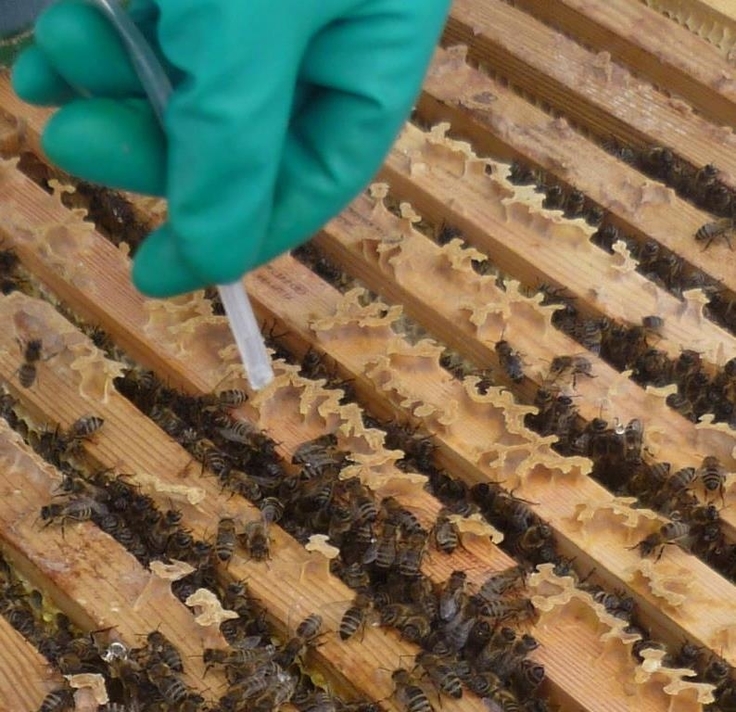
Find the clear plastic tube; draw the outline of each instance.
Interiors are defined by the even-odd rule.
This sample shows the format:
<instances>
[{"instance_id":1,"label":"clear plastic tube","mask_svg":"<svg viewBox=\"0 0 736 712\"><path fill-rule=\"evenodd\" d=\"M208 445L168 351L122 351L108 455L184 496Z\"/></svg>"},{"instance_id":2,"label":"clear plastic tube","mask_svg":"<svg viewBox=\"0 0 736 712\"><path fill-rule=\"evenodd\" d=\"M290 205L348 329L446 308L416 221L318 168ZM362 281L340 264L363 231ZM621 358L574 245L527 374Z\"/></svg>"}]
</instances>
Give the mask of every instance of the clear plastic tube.
<instances>
[{"instance_id":1,"label":"clear plastic tube","mask_svg":"<svg viewBox=\"0 0 736 712\"><path fill-rule=\"evenodd\" d=\"M125 45L132 63L158 119L162 123L165 108L172 92L172 87L168 77L155 54L138 28L117 0L86 0L104 13L118 33ZM271 362L246 292L241 281L226 285L217 285L218 290L245 369L246 375L252 388L258 390L266 386L274 377Z\"/></svg>"}]
</instances>

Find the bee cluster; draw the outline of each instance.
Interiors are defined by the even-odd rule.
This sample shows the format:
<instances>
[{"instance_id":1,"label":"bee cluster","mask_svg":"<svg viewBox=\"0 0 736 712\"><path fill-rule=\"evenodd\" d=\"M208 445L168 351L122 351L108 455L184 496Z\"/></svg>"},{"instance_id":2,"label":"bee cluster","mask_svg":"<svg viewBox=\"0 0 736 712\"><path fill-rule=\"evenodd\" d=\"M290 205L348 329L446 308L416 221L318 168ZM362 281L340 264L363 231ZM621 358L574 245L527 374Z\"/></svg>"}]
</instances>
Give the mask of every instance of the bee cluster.
<instances>
[{"instance_id":1,"label":"bee cluster","mask_svg":"<svg viewBox=\"0 0 736 712\"><path fill-rule=\"evenodd\" d=\"M378 503L357 477L340 479L340 473L349 460L349 454L339 449L334 434L301 444L293 453L292 464L298 467L297 474L288 473L276 456L274 447L264 446L263 434L248 430L258 441L233 436L236 420L222 420L228 408L241 404L227 392L196 399L166 388L149 373L132 370L118 383L119 389L216 474L225 487L231 488L260 505L263 522L279 520L282 528L304 544L314 534L327 534L331 544L340 549L340 556L331 562L331 570L357 593L354 601L344 614L338 632L343 641L352 638L374 616L379 624L396 628L405 639L423 646L426 652L422 668L430 680L449 668L455 697L462 682L481 695L501 701L515 699L527 709L542 710L543 702L532 695L543 678L543 668L524 659L533 648L531 635L520 638L506 625L503 636L483 641L498 625L533 621L535 609L523 594L524 571L516 570L510 575L514 584L495 583L499 590L492 595L490 585L483 589L485 600L468 594L465 585L451 591L464 601L451 615L439 613L441 598L451 592L436 591L419 569L432 541L438 550L450 553L458 546L458 533L447 518L441 518L431 533L424 529L414 515L389 497ZM233 521L222 520L218 527L213 556L225 563L232 555L237 538ZM242 633L232 635L230 620L222 625L235 651L208 654L208 664L224 664L230 668L241 655ZM407 685L396 679L397 696L412 705L431 705L420 681ZM490 657L492 646L498 667L474 668L469 659L472 650L483 648ZM223 605L244 615L232 597L236 583L223 592ZM265 664L263 647L255 647L245 655L252 670L251 656ZM254 683L233 677L232 690L241 690ZM274 662L286 669L282 653L267 659L272 671ZM424 447L419 437L411 451L414 455ZM290 646L300 648L298 631ZM530 546L531 535L526 536L523 546ZM212 580L198 583L216 587ZM251 487L242 487L243 481L251 481ZM311 368L321 368L317 358ZM485 687L476 677L485 677ZM271 677L284 675L278 670Z\"/></svg>"},{"instance_id":2,"label":"bee cluster","mask_svg":"<svg viewBox=\"0 0 736 712\"><path fill-rule=\"evenodd\" d=\"M631 370L633 380L643 386L663 387L674 383L677 387L677 392L669 394L666 401L669 406L694 423L706 414L712 414L714 422L724 422L736 429L736 358L731 359L716 370L706 368L699 352L685 348L676 359L670 358L665 351L656 347L661 320L654 316L644 317L641 325L624 325L606 317L586 319L580 316L573 302L560 294L547 292L543 304L559 304L563 307L552 316L552 324L620 371ZM576 367L579 376L586 364L567 362L567 368ZM557 360L555 368L562 368L565 364Z\"/></svg>"},{"instance_id":3,"label":"bee cluster","mask_svg":"<svg viewBox=\"0 0 736 712\"><path fill-rule=\"evenodd\" d=\"M580 191L565 189L541 172L518 161L511 164L509 180L516 185L534 185L545 194L542 207L564 210L566 217L579 217L598 229L590 236L591 243L611 254L615 243L621 240L638 263L636 270L681 300L685 290L697 288L703 289L709 298L704 312L713 321L732 330L736 330L736 299L715 280L654 240L641 240L618 227L600 206L573 198L574 213L567 208L568 200ZM706 223L696 231L694 238L707 249L713 242L723 240L724 244L730 246L730 237L733 232L736 209L735 192L717 179L717 171L710 164L697 171L675 157L669 150L656 147L637 152L632 149L619 147L611 150L614 154L648 174L672 187L686 199L721 217L715 221ZM674 178L675 174L689 176L685 181ZM665 166L679 166L674 172Z\"/></svg>"},{"instance_id":4,"label":"bee cluster","mask_svg":"<svg viewBox=\"0 0 736 712\"><path fill-rule=\"evenodd\" d=\"M723 533L718 507L711 499L722 498L726 471L715 456L706 456L699 467L686 467L672 473L669 463L652 461L643 451L643 425L637 418L626 424L618 423L610 424L600 417L586 423L579 419L573 397L542 387L537 390L535 403L539 411L526 417L526 425L543 435L555 435L559 438L554 448L566 455L582 455L592 459L593 466L592 476L616 494L636 497L639 503L673 520L638 546L644 557L656 550L661 556L661 548L668 543L677 543L698 556L732 580L736 580L736 546L728 543ZM694 494L697 486L702 488L706 501Z\"/></svg>"}]
</instances>

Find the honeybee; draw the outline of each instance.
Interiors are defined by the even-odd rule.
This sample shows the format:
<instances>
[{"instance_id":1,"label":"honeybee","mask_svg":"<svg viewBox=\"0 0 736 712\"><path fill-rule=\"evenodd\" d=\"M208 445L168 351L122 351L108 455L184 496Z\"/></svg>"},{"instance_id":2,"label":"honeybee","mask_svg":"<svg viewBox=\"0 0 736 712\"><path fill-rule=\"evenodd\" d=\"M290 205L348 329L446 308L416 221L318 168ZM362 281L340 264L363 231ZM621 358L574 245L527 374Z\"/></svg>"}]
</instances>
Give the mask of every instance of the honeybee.
<instances>
[{"instance_id":1,"label":"honeybee","mask_svg":"<svg viewBox=\"0 0 736 712\"><path fill-rule=\"evenodd\" d=\"M721 499L725 502L724 495L724 488L726 476L726 470L721 464L718 458L714 456L708 456L703 459L701 466L697 471L697 476L702 482L706 493L711 494L717 491L720 495Z\"/></svg>"},{"instance_id":2,"label":"honeybee","mask_svg":"<svg viewBox=\"0 0 736 712\"><path fill-rule=\"evenodd\" d=\"M268 526L262 516L247 523L243 531L239 536L239 540L251 558L256 561L264 561L270 558L270 538L268 532Z\"/></svg>"},{"instance_id":3,"label":"honeybee","mask_svg":"<svg viewBox=\"0 0 736 712\"><path fill-rule=\"evenodd\" d=\"M192 442L196 437L185 421L171 409L158 403L150 409L149 415L154 422L165 432L175 440L181 444Z\"/></svg>"},{"instance_id":4,"label":"honeybee","mask_svg":"<svg viewBox=\"0 0 736 712\"><path fill-rule=\"evenodd\" d=\"M686 546L690 537L690 527L687 523L680 521L672 521L664 525L656 532L648 536L633 548L638 548L642 557L648 556L653 553L656 549L659 549L656 559L658 562L664 551L665 546L669 544L677 544L682 546Z\"/></svg>"},{"instance_id":5,"label":"honeybee","mask_svg":"<svg viewBox=\"0 0 736 712\"><path fill-rule=\"evenodd\" d=\"M337 438L335 434L330 433L302 444L296 449L292 458L292 463L302 465L305 472L311 477L315 477L328 473L337 473L343 468L347 460L347 454L337 448Z\"/></svg>"},{"instance_id":6,"label":"honeybee","mask_svg":"<svg viewBox=\"0 0 736 712\"><path fill-rule=\"evenodd\" d=\"M584 213L585 207L585 195L580 190L574 189L568 194L564 207L566 217L571 218L579 217Z\"/></svg>"},{"instance_id":7,"label":"honeybee","mask_svg":"<svg viewBox=\"0 0 736 712\"><path fill-rule=\"evenodd\" d=\"M164 634L159 631L153 631L147 635L147 642L150 649L160 661L164 663L174 672L183 672L183 663L181 655L177 649L168 639Z\"/></svg>"},{"instance_id":8,"label":"honeybee","mask_svg":"<svg viewBox=\"0 0 736 712\"><path fill-rule=\"evenodd\" d=\"M521 661L519 665L512 675L512 685L518 696L522 699L526 699L530 697L543 681L545 677L545 670L542 665L531 660L526 659Z\"/></svg>"},{"instance_id":9,"label":"honeybee","mask_svg":"<svg viewBox=\"0 0 736 712\"><path fill-rule=\"evenodd\" d=\"M202 473L207 468L219 478L226 480L232 467L232 462L228 455L216 446L211 440L204 438L197 438L191 445L191 451L196 458L202 463Z\"/></svg>"},{"instance_id":10,"label":"honeybee","mask_svg":"<svg viewBox=\"0 0 736 712\"><path fill-rule=\"evenodd\" d=\"M526 582L527 571L525 567L518 565L492 574L481 586L478 594L487 600L492 600L505 595L509 592L525 588Z\"/></svg>"},{"instance_id":11,"label":"honeybee","mask_svg":"<svg viewBox=\"0 0 736 712\"><path fill-rule=\"evenodd\" d=\"M460 699L463 693L461 680L451 665L440 656L426 651L421 651L416 658L416 662L423 668L438 690L455 699Z\"/></svg>"},{"instance_id":12,"label":"honeybee","mask_svg":"<svg viewBox=\"0 0 736 712\"><path fill-rule=\"evenodd\" d=\"M518 352L513 350L507 341L502 339L496 343L495 349L500 364L505 371L508 377L515 383L522 383L524 376L522 359Z\"/></svg>"},{"instance_id":13,"label":"honeybee","mask_svg":"<svg viewBox=\"0 0 736 712\"><path fill-rule=\"evenodd\" d=\"M460 542L459 532L456 524L450 519L446 510L443 510L438 513L436 521L432 529L431 534L436 547L440 551L449 555L456 550Z\"/></svg>"},{"instance_id":14,"label":"honeybee","mask_svg":"<svg viewBox=\"0 0 736 712\"><path fill-rule=\"evenodd\" d=\"M410 534L400 542L397 552L396 562L399 573L404 576L413 578L419 576L420 572L421 563L425 554L427 536L423 530Z\"/></svg>"},{"instance_id":15,"label":"honeybee","mask_svg":"<svg viewBox=\"0 0 736 712\"><path fill-rule=\"evenodd\" d=\"M650 335L661 336L662 329L664 325L664 320L662 317L654 315L650 315L642 317L642 326L647 334Z\"/></svg>"},{"instance_id":16,"label":"honeybee","mask_svg":"<svg viewBox=\"0 0 736 712\"><path fill-rule=\"evenodd\" d=\"M690 467L685 467L677 471L668 478L666 485L668 492L674 494L682 492L690 488L696 477L696 472L694 468Z\"/></svg>"},{"instance_id":17,"label":"honeybee","mask_svg":"<svg viewBox=\"0 0 736 712\"><path fill-rule=\"evenodd\" d=\"M103 516L109 513L105 505L92 499L85 497L81 497L64 503L54 503L41 507L41 519L45 522L44 527L48 526L58 520L61 524L63 533L65 521L81 522L90 520L96 515Z\"/></svg>"},{"instance_id":18,"label":"honeybee","mask_svg":"<svg viewBox=\"0 0 736 712\"><path fill-rule=\"evenodd\" d=\"M70 687L64 687L53 690L45 696L42 702L38 712L66 712L75 709L74 692Z\"/></svg>"},{"instance_id":19,"label":"honeybee","mask_svg":"<svg viewBox=\"0 0 736 712\"><path fill-rule=\"evenodd\" d=\"M565 202L565 195L561 185L551 185L545 189L545 197L541 206L546 209L551 210L562 209Z\"/></svg>"},{"instance_id":20,"label":"honeybee","mask_svg":"<svg viewBox=\"0 0 736 712\"><path fill-rule=\"evenodd\" d=\"M536 609L530 599L523 598L517 599L500 598L493 600L485 600L482 609L483 614L492 619L499 621L513 622L517 624L528 622L535 623L538 617Z\"/></svg>"},{"instance_id":21,"label":"honeybee","mask_svg":"<svg viewBox=\"0 0 736 712\"><path fill-rule=\"evenodd\" d=\"M322 626L322 617L317 614L311 614L299 624L296 630L296 635L306 643L312 642L319 634Z\"/></svg>"},{"instance_id":22,"label":"honeybee","mask_svg":"<svg viewBox=\"0 0 736 712\"><path fill-rule=\"evenodd\" d=\"M364 592L358 592L353 601L352 605L346 610L341 619L338 631L340 638L344 641L349 639L355 635L358 630L362 630L366 623L367 617L372 607L372 601L369 595Z\"/></svg>"},{"instance_id":23,"label":"honeybee","mask_svg":"<svg viewBox=\"0 0 736 712\"><path fill-rule=\"evenodd\" d=\"M381 625L398 628L404 638L412 642L418 643L427 638L431 632L431 622L426 615L411 605L399 603L392 603L382 607L379 612Z\"/></svg>"},{"instance_id":24,"label":"honeybee","mask_svg":"<svg viewBox=\"0 0 736 712\"><path fill-rule=\"evenodd\" d=\"M71 425L67 433L68 440L78 440L87 439L97 432L104 425L104 419L94 415L87 415L79 418Z\"/></svg>"},{"instance_id":25,"label":"honeybee","mask_svg":"<svg viewBox=\"0 0 736 712\"><path fill-rule=\"evenodd\" d=\"M602 589L595 593L593 597L595 601L603 605L607 612L617 617L628 619L631 615L635 606L635 602L633 598L620 591L614 592L609 592Z\"/></svg>"},{"instance_id":26,"label":"honeybee","mask_svg":"<svg viewBox=\"0 0 736 712\"><path fill-rule=\"evenodd\" d=\"M609 223L605 223L598 228L591 236L590 241L595 245L601 248L610 254L613 254L613 245L622 238L620 230L614 225Z\"/></svg>"},{"instance_id":27,"label":"honeybee","mask_svg":"<svg viewBox=\"0 0 736 712\"><path fill-rule=\"evenodd\" d=\"M516 185L529 185L537 183L537 177L535 174L535 170L527 164L515 159L510 165L509 177L509 181Z\"/></svg>"},{"instance_id":28,"label":"honeybee","mask_svg":"<svg viewBox=\"0 0 736 712\"><path fill-rule=\"evenodd\" d=\"M260 665L270 660L276 652L275 645L270 644L263 646L256 645L260 640L260 636L254 638L245 640L246 646L228 649L222 649L204 648L203 653L203 660L207 670L211 667L216 666L245 668L253 670Z\"/></svg>"},{"instance_id":29,"label":"honeybee","mask_svg":"<svg viewBox=\"0 0 736 712\"><path fill-rule=\"evenodd\" d=\"M583 356L560 356L554 357L550 366L550 372L546 381L550 383L554 383L563 376L571 378L573 387L576 388L577 377L583 375L589 378L593 378L591 361Z\"/></svg>"},{"instance_id":30,"label":"honeybee","mask_svg":"<svg viewBox=\"0 0 736 712\"><path fill-rule=\"evenodd\" d=\"M487 699L495 691L503 688L503 681L493 672L483 670L481 671L475 670L466 683L472 692L481 697Z\"/></svg>"},{"instance_id":31,"label":"honeybee","mask_svg":"<svg viewBox=\"0 0 736 712\"><path fill-rule=\"evenodd\" d=\"M215 544L215 553L219 561L223 563L229 562L233 555L236 543L236 527L234 519L230 518L221 518L218 523Z\"/></svg>"},{"instance_id":32,"label":"honeybee","mask_svg":"<svg viewBox=\"0 0 736 712\"><path fill-rule=\"evenodd\" d=\"M448 622L456 617L463 608L467 600L467 595L465 592L465 584L468 577L464 571L457 570L452 572L440 593L438 611L440 620L444 622Z\"/></svg>"},{"instance_id":33,"label":"honeybee","mask_svg":"<svg viewBox=\"0 0 736 712\"><path fill-rule=\"evenodd\" d=\"M319 637L322 625L322 617L317 614L311 614L298 625L294 636L285 643L274 656L274 661L284 669L288 668L307 648L314 646L317 639Z\"/></svg>"},{"instance_id":34,"label":"honeybee","mask_svg":"<svg viewBox=\"0 0 736 712\"><path fill-rule=\"evenodd\" d=\"M733 233L736 226L733 218L725 218L713 222L709 222L704 224L699 227L695 234L695 240L704 244L703 251L707 250L713 241L722 237L728 245L730 250L734 250L730 238Z\"/></svg>"},{"instance_id":35,"label":"honeybee","mask_svg":"<svg viewBox=\"0 0 736 712\"><path fill-rule=\"evenodd\" d=\"M603 319L586 319L576 330L576 336L580 343L588 350L600 357L604 333L609 326L607 320Z\"/></svg>"},{"instance_id":36,"label":"honeybee","mask_svg":"<svg viewBox=\"0 0 736 712\"><path fill-rule=\"evenodd\" d=\"M19 339L18 342L22 352L23 362L17 371L20 385L26 388L30 388L35 382L37 378L37 364L41 359L43 346L42 339L38 338L29 340L23 345Z\"/></svg>"},{"instance_id":37,"label":"honeybee","mask_svg":"<svg viewBox=\"0 0 736 712\"><path fill-rule=\"evenodd\" d=\"M233 409L242 405L248 400L248 396L246 392L240 389L226 389L213 394L209 394L201 397L200 402L207 407L217 407L229 409Z\"/></svg>"},{"instance_id":38,"label":"honeybee","mask_svg":"<svg viewBox=\"0 0 736 712\"><path fill-rule=\"evenodd\" d=\"M261 511L261 515L266 525L278 522L283 515L284 509L283 503L277 497L267 497L258 504Z\"/></svg>"},{"instance_id":39,"label":"honeybee","mask_svg":"<svg viewBox=\"0 0 736 712\"><path fill-rule=\"evenodd\" d=\"M400 527L403 532L408 535L416 534L425 531L416 516L411 512L403 507L394 497L385 497L381 502L381 510L387 521Z\"/></svg>"},{"instance_id":40,"label":"honeybee","mask_svg":"<svg viewBox=\"0 0 736 712\"><path fill-rule=\"evenodd\" d=\"M158 690L167 703L174 705L178 705L184 701L188 696L188 692L184 684L178 675L173 672L165 662L158 662L149 666L146 671L149 680Z\"/></svg>"},{"instance_id":41,"label":"honeybee","mask_svg":"<svg viewBox=\"0 0 736 712\"><path fill-rule=\"evenodd\" d=\"M426 694L422 688L414 683L412 678L409 672L399 668L392 673L392 677L395 687L394 693L398 701L405 706L407 712L433 712L433 708Z\"/></svg>"}]
</instances>

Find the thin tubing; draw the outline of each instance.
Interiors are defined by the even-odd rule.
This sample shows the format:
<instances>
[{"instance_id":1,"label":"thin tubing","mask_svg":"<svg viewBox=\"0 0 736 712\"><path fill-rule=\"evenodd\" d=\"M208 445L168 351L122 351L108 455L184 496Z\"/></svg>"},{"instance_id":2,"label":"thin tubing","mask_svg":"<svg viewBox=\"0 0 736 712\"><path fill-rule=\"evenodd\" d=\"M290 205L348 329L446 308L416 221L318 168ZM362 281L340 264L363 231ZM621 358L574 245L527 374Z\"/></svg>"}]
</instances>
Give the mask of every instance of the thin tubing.
<instances>
[{"instance_id":1,"label":"thin tubing","mask_svg":"<svg viewBox=\"0 0 736 712\"><path fill-rule=\"evenodd\" d=\"M117 0L87 0L103 12L117 31L127 50L131 61L159 121L163 127L164 112L172 92L172 86L161 64L143 35ZM246 292L240 281L226 285L217 285L218 290L250 384L254 390L259 390L267 385L274 377L271 362Z\"/></svg>"}]
</instances>

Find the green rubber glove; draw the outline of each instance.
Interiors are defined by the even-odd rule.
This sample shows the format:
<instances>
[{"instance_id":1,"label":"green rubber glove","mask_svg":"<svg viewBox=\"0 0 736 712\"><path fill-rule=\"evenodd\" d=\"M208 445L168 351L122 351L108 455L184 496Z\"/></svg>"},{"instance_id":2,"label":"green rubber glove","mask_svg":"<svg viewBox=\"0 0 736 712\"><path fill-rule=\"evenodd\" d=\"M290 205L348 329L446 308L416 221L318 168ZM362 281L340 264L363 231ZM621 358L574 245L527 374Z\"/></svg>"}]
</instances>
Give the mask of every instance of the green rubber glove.
<instances>
[{"instance_id":1,"label":"green rubber glove","mask_svg":"<svg viewBox=\"0 0 736 712\"><path fill-rule=\"evenodd\" d=\"M16 92L30 103L65 106L50 119L42 140L47 157L72 174L117 188L165 196L169 203L169 221L146 238L135 257L132 280L141 291L152 296L169 296L216 283L232 283L252 268L305 240L345 206L372 178L411 108L450 5L448 0L133 0L128 9L171 72L174 89L161 131L119 38L100 12L81 0L64 0L46 10L36 25L35 43L17 59L12 80Z\"/></svg>"}]
</instances>

